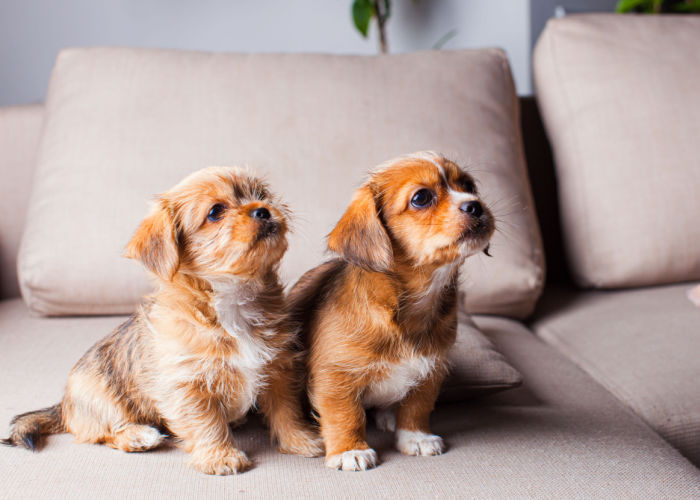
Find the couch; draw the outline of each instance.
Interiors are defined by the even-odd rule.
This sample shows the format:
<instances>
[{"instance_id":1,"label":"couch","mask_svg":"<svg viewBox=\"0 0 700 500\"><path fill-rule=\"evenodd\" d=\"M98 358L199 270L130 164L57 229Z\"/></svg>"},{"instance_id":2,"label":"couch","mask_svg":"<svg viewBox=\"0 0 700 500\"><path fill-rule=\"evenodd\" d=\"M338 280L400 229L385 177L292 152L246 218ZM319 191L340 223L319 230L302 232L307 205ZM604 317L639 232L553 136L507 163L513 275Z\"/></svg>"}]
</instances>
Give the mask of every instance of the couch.
<instances>
[{"instance_id":1,"label":"couch","mask_svg":"<svg viewBox=\"0 0 700 500\"><path fill-rule=\"evenodd\" d=\"M534 54L537 97L514 100L503 114L491 115L499 100L477 100L476 109L495 121L479 121L479 128L495 128L496 138L481 144L487 156L505 154L507 162L527 164L526 179L516 169L502 174L518 183L515 225L494 249L494 259L465 270L472 278L460 303L471 312L478 327L522 376L523 385L502 392L438 404L432 419L434 431L444 437L449 449L441 457L405 457L393 449L390 436L369 425L368 440L380 454L382 465L363 474L326 470L322 460L278 454L261 422L254 414L235 435L257 466L235 477L208 477L186 467L184 453L171 445L147 453L125 454L102 446L73 444L70 434L51 436L40 452L0 447L0 498L178 498L237 496L256 498L319 497L414 498L696 498L700 496L700 361L700 313L684 297L690 280L700 280L698 245L691 249L696 258L683 254L686 267L648 271L644 245L629 249L625 262L640 260L617 274L615 240L606 254L615 272L599 274L604 264L591 258L576 230L578 202L586 204L583 181L601 187L595 176L617 166L586 165L589 178L571 180L571 170L584 168L586 144L614 133L584 123L601 119L594 109L601 106L611 127L618 127L619 113L608 105L617 79L651 64L658 55L638 57L635 44L615 44L618 39L641 41L649 33L678 45L700 29L698 21L593 15L570 17L550 22ZM101 160L100 137L110 137L114 108L141 123L158 122L159 104L119 100L132 90L123 82L89 87L90 99L81 98L102 63L119 67L166 59L168 54L97 52L99 62L74 77L76 59L95 59L88 49L62 53L53 75L47 103L0 109L0 354L0 421L7 423L14 414L58 402L71 366L89 346L119 324L148 283L135 266L110 275L96 250L103 242L126 241L123 233L107 234L90 219L96 202L113 203L103 184L124 196L121 177L83 167L82 176L51 198L50 183L70 179L69 155L107 163L123 161L118 150ZM514 96L505 58L500 53L476 51L467 55L427 53L407 62L411 65L440 63L448 73L459 59L497 69L479 89L503 80L502 91ZM601 49L618 54L629 47L635 62L628 67L605 60L603 81L612 85L591 95L565 93L595 72ZM99 213L104 227L119 221L128 231L145 210L145 197L133 180L150 174L136 171L125 185L137 193L122 209L134 215ZM187 72L218 72L230 63L238 72L251 62L185 54ZM294 199L334 207L327 220L338 218L352 185L342 192L319 193L313 185L314 200ZM304 109L294 98L274 99L284 88L272 85L261 91L273 101L268 115L263 101L255 102L264 117L274 116L280 105ZM301 61L289 55L252 74L273 74L279 68L312 80ZM319 148L338 139L285 116L300 141L318 137ZM341 162L324 166L300 183L319 178L328 187L349 168ZM77 233L61 226L61 218L74 218L84 210L86 239L71 247ZM669 176L657 175L652 180L662 203L672 204L688 192L676 185L673 197L662 185ZM330 59L313 65L367 69L362 59ZM191 102L177 100L178 113L200 127L198 111ZM320 257L315 247L291 255L292 265L304 266ZM664 72L698 72L674 52ZM348 150L340 140L333 153L365 158L359 170L372 166L373 155ZM157 130L132 159L165 154L156 147ZM604 181L607 190L628 196L626 180L610 175ZM99 137L76 143L92 133L94 115L86 104L102 109ZM326 227L307 209L297 226L312 225L314 236ZM605 217L627 243L624 209L616 222L614 210ZM193 145L172 144L176 156L188 155L185 148L210 140L194 128ZM292 162L296 140L282 138L286 146L277 161ZM279 191L298 189L294 180L272 174ZM389 137L379 145L366 145L378 156L387 141L406 148L400 139ZM504 144L497 141L511 132L497 128L510 119L517 128ZM500 168L483 161L474 173L486 187L490 176L479 177L479 171ZM361 101L340 103L348 109L345 118L355 124L352 108L367 104ZM391 89L399 105L411 96L410 89ZM369 95L380 130L387 118ZM329 97L329 105L353 95L351 88ZM256 150L261 156L274 135L262 136ZM700 243L692 229L683 233L685 245ZM650 109L642 86L637 106ZM196 92L204 94L213 90L195 79ZM508 245L523 247L522 256L508 253ZM163 90L163 102L183 97ZM692 174L686 182L700 189L700 179ZM670 246L680 247L672 233L664 235ZM408 144L424 130L407 131ZM263 80L246 83L252 88L271 84ZM80 134L64 132L87 122ZM384 82L391 76L369 67ZM637 166L654 152L634 157ZM438 128L436 142L451 132ZM143 136L153 132L144 126L134 133ZM695 125L696 110L683 118ZM693 156L687 169L700 170ZM423 85L442 85L441 76ZM571 154L571 142L584 151ZM505 267L504 277L490 265ZM675 140L669 132L658 140ZM256 129L255 120L241 128ZM684 162L679 152L673 165ZM635 133L627 132L634 147ZM606 47L594 47L603 38Z\"/></svg>"}]
</instances>

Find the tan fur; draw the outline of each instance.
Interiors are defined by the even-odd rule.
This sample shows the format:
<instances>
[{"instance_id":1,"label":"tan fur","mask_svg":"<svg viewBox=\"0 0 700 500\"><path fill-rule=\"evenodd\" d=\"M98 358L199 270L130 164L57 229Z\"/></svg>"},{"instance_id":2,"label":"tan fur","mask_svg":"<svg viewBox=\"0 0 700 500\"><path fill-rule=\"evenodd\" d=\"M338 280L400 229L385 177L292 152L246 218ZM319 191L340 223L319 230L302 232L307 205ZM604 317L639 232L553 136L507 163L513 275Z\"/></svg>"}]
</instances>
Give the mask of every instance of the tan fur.
<instances>
[{"instance_id":1,"label":"tan fur","mask_svg":"<svg viewBox=\"0 0 700 500\"><path fill-rule=\"evenodd\" d=\"M322 453L321 442L303 420L298 403L298 362L292 348L294 340L285 314L283 291L276 272L286 248L287 211L261 181L237 169L218 167L198 171L161 196L128 245L126 255L140 261L155 275L158 287L136 314L89 350L73 368L68 381L65 396L56 412L35 412L16 418L8 443L20 445L34 444L41 433L68 431L80 442L103 443L124 451L144 451L159 445L167 432L190 454L190 464L209 475L238 473L252 466L250 460L236 446L228 423L239 421L258 400L282 451L312 456ZM224 206L219 221L207 216L216 204ZM253 209L267 208L270 218L253 217ZM38 425L41 431L33 436L26 433Z\"/></svg>"},{"instance_id":2,"label":"tan fur","mask_svg":"<svg viewBox=\"0 0 700 500\"><path fill-rule=\"evenodd\" d=\"M376 455L365 440L365 405L396 406L397 446L404 452L415 454L434 454L442 451L442 439L430 434L429 417L447 369L447 352L456 338L456 288L459 264L468 256L486 249L494 228L493 217L482 203L483 214L475 217L459 209L463 200L480 201L470 177L454 163L435 153L418 153L382 164L357 192L347 210L329 236L329 248L340 257L310 271L299 280L290 293L292 316L303 336L308 350L307 387L311 404L318 413L328 466L345 470L361 470L375 465ZM435 196L430 206L417 208L410 202L420 189L429 189ZM410 446L398 444L401 431L412 440Z\"/></svg>"}]
</instances>

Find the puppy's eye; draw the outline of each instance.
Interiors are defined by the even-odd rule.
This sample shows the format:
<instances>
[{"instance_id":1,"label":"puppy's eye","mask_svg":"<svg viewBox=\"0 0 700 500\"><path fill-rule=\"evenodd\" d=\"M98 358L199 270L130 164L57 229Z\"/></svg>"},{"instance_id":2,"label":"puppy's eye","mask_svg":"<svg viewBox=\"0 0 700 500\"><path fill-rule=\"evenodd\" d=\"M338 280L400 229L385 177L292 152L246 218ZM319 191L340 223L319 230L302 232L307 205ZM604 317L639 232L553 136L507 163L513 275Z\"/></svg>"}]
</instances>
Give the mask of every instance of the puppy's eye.
<instances>
[{"instance_id":1,"label":"puppy's eye","mask_svg":"<svg viewBox=\"0 0 700 500\"><path fill-rule=\"evenodd\" d=\"M475 194L476 188L474 182L470 179L466 178L462 178L457 181L457 184L462 191L473 194L474 192Z\"/></svg>"},{"instance_id":2,"label":"puppy's eye","mask_svg":"<svg viewBox=\"0 0 700 500\"><path fill-rule=\"evenodd\" d=\"M411 205L417 208L424 208L432 202L434 198L434 194L428 189L423 188L416 192L411 199Z\"/></svg>"},{"instance_id":3,"label":"puppy's eye","mask_svg":"<svg viewBox=\"0 0 700 500\"><path fill-rule=\"evenodd\" d=\"M226 209L226 205L217 203L218 204L213 205L210 210L207 216L207 220L212 222L216 222L222 219Z\"/></svg>"}]
</instances>

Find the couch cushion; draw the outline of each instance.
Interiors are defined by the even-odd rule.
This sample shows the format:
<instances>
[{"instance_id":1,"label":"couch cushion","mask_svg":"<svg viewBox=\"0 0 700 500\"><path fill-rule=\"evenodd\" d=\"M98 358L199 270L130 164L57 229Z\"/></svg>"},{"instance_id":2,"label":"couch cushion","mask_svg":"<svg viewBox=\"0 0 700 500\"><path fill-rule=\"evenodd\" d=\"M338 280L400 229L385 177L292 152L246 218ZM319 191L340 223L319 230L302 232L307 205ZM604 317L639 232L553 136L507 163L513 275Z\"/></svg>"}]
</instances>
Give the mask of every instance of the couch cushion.
<instances>
[{"instance_id":1,"label":"couch cushion","mask_svg":"<svg viewBox=\"0 0 700 500\"><path fill-rule=\"evenodd\" d=\"M690 285L676 285L628 291L585 292L554 290L545 294L534 328L538 335L555 346L637 413L652 427L697 465L700 465L700 391L698 385L700 378L700 311L685 297Z\"/></svg>"},{"instance_id":2,"label":"couch cushion","mask_svg":"<svg viewBox=\"0 0 700 500\"><path fill-rule=\"evenodd\" d=\"M383 57L304 55L242 55L132 49L93 48L63 50L56 62L48 94L46 127L41 146L39 171L20 257L20 273L24 297L33 310L46 314L128 313L149 288L144 272L136 263L120 258L121 251L141 218L153 194L165 190L189 172L213 164L250 164L259 168L296 213L295 229L283 267L284 278L290 282L321 261L326 235L340 217L368 169L389 158L422 149L439 150L472 169L502 226L492 243L493 260L481 255L466 262L463 300L471 311L524 317L531 311L542 286L543 269L541 245L523 160L518 120L518 105L505 55L499 50L429 52Z\"/></svg>"},{"instance_id":3,"label":"couch cushion","mask_svg":"<svg viewBox=\"0 0 700 500\"><path fill-rule=\"evenodd\" d=\"M449 353L448 359L450 370L441 390L440 402L449 402L462 401L466 399L519 386L522 382L522 376L494 347L491 341L483 333L469 316L461 315L457 331L457 338Z\"/></svg>"},{"instance_id":4,"label":"couch cushion","mask_svg":"<svg viewBox=\"0 0 700 500\"><path fill-rule=\"evenodd\" d=\"M0 299L10 297L19 296L16 261L20 240L24 226L31 184L36 162L36 158L43 117L43 105L31 105L0 108L0 183L3 187L0 199Z\"/></svg>"},{"instance_id":5,"label":"couch cushion","mask_svg":"<svg viewBox=\"0 0 700 500\"><path fill-rule=\"evenodd\" d=\"M256 468L239 476L225 478L202 475L185 466L186 454L170 446L154 452L126 454L98 445L75 444L69 435L51 436L40 453L30 453L22 449L0 447L0 483L7 498L162 498L219 497L244 494L253 498L332 498L340 492L360 492L366 498L510 498L514 497L577 498L623 497L634 498L687 498L700 495L700 475L694 467L595 382L519 324L502 318L476 317L478 325L525 375L525 386L480 400L479 404L450 404L438 406L432 418L434 430L443 436L450 449L443 455L429 458L405 456L393 450L390 436L369 425L368 440L377 450L383 463L376 470L358 475L325 469L322 460L278 454L269 443L268 434L255 417L234 433L242 448L255 460ZM33 318L19 300L0 303L0 352L4 353L0 370L0 423L0 434L6 433L6 425L13 414L59 401L70 366L94 342L122 318Z\"/></svg>"},{"instance_id":6,"label":"couch cushion","mask_svg":"<svg viewBox=\"0 0 700 500\"><path fill-rule=\"evenodd\" d=\"M628 287L669 283L700 278L700 195L700 141L696 138L700 125L700 95L697 84L700 78L700 16L596 15L569 16L549 22L537 45L534 56L534 77L537 96L555 155L564 233L574 276L579 285L599 287Z\"/></svg>"}]
</instances>

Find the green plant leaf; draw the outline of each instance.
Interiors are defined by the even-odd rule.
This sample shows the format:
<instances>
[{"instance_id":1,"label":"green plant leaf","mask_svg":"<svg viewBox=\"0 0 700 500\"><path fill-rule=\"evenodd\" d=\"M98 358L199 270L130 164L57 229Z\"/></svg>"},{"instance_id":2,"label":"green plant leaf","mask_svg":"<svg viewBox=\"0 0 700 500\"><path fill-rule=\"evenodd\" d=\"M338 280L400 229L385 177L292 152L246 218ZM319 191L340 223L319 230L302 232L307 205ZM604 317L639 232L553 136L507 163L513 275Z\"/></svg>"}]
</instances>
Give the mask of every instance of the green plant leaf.
<instances>
[{"instance_id":1,"label":"green plant leaf","mask_svg":"<svg viewBox=\"0 0 700 500\"><path fill-rule=\"evenodd\" d=\"M654 4L654 0L619 0L616 7L616 12L620 13L624 13L639 9L646 12L651 12Z\"/></svg>"},{"instance_id":2,"label":"green plant leaf","mask_svg":"<svg viewBox=\"0 0 700 500\"><path fill-rule=\"evenodd\" d=\"M677 12L686 12L684 13L700 12L700 0L685 0L673 6L673 10Z\"/></svg>"},{"instance_id":3,"label":"green plant leaf","mask_svg":"<svg viewBox=\"0 0 700 500\"><path fill-rule=\"evenodd\" d=\"M456 29L452 29L442 36L432 47L433 50L438 50L442 49L447 42L456 36L458 32Z\"/></svg>"},{"instance_id":4,"label":"green plant leaf","mask_svg":"<svg viewBox=\"0 0 700 500\"><path fill-rule=\"evenodd\" d=\"M373 3L369 0L354 0L352 7L352 15L355 26L362 35L363 37L367 37L370 20L375 13Z\"/></svg>"}]
</instances>

